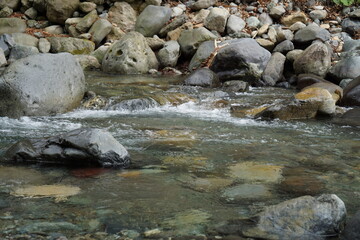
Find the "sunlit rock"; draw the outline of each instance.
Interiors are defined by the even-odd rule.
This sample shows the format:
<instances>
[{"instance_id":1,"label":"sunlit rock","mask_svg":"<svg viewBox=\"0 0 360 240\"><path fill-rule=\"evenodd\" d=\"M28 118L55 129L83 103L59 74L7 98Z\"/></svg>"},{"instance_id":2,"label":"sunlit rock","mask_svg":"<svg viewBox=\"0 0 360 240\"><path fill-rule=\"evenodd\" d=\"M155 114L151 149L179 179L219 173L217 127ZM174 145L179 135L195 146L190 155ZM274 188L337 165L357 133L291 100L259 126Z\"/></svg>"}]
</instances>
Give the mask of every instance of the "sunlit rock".
<instances>
[{"instance_id":1,"label":"sunlit rock","mask_svg":"<svg viewBox=\"0 0 360 240\"><path fill-rule=\"evenodd\" d=\"M178 166L183 167L188 167L194 169L202 169L207 167L208 163L208 158L200 156L195 156L181 155L182 154L178 155L168 156L163 159L163 163L166 165Z\"/></svg>"},{"instance_id":2,"label":"sunlit rock","mask_svg":"<svg viewBox=\"0 0 360 240\"><path fill-rule=\"evenodd\" d=\"M194 176L187 175L183 175L176 179L180 182L181 182L184 187L192 189L199 192L211 192L222 189L225 187L229 186L233 181L233 180L225 178L216 177L202 178Z\"/></svg>"},{"instance_id":3,"label":"sunlit rock","mask_svg":"<svg viewBox=\"0 0 360 240\"><path fill-rule=\"evenodd\" d=\"M229 167L229 173L230 177L237 179L240 179L249 182L264 182L275 183L279 182L282 178L282 168L284 167L274 165L260 164L253 162L242 162Z\"/></svg>"},{"instance_id":4,"label":"sunlit rock","mask_svg":"<svg viewBox=\"0 0 360 240\"><path fill-rule=\"evenodd\" d=\"M323 88L315 87L311 87L305 89L299 93L295 95L295 99L303 101L315 102L319 102L320 103L318 111L322 113L329 114L330 114L334 113L336 108L335 104L338 99L335 100L329 91Z\"/></svg>"},{"instance_id":5,"label":"sunlit rock","mask_svg":"<svg viewBox=\"0 0 360 240\"><path fill-rule=\"evenodd\" d=\"M255 199L259 199L268 198L272 196L269 188L264 185L256 184L242 184L229 188L225 189L222 195L221 194L221 199L228 203L240 203L244 201L244 200Z\"/></svg>"},{"instance_id":6,"label":"sunlit rock","mask_svg":"<svg viewBox=\"0 0 360 240\"><path fill-rule=\"evenodd\" d=\"M172 229L175 235L182 236L190 236L203 235L205 229L205 225L210 221L211 215L208 213L200 210L194 209L189 209L189 210L176 214L174 217L166 219L161 224L162 227L166 229Z\"/></svg>"},{"instance_id":7,"label":"sunlit rock","mask_svg":"<svg viewBox=\"0 0 360 240\"><path fill-rule=\"evenodd\" d=\"M11 194L18 197L38 198L47 197L52 197L59 201L61 200L65 200L66 198L77 194L81 192L79 187L63 185L42 185L40 186L31 186L22 188L18 188L14 190Z\"/></svg>"}]
</instances>

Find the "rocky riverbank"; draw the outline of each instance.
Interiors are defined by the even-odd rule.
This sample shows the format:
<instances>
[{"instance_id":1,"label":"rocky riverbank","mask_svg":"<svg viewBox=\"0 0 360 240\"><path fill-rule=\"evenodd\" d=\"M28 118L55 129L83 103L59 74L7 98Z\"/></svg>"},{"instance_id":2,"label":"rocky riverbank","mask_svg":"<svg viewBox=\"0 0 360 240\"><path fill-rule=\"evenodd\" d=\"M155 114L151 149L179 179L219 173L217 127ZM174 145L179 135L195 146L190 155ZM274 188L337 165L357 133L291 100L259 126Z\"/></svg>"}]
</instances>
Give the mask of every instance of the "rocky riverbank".
<instances>
[{"instance_id":1,"label":"rocky riverbank","mask_svg":"<svg viewBox=\"0 0 360 240\"><path fill-rule=\"evenodd\" d=\"M201 98L193 97L204 93L197 89L215 88L219 91L210 93L224 98L213 103L213 108L227 108L235 116L243 118L292 120L331 116L337 124L359 126L360 108L360 42L357 38L360 30L360 9L356 7L339 7L323 1L225 1L207 0L189 1L133 0L124 1L106 0L5 0L0 2L0 116L15 118L23 116L48 116L67 112L79 107L86 109L137 111L166 105L178 105L188 102L200 102ZM74 239L140 239L144 238L163 239L177 236L181 239L237 239L242 238L283 239L323 239L329 236L338 236L342 231L344 239L355 239L359 237L358 228L359 214L355 215L344 230L346 211L344 202L334 194L319 195L323 183L336 175L328 175L322 179L312 176L308 178L291 169L283 170L288 163L281 162L281 166L246 161L235 164L225 176L218 177L218 173L204 174L203 164L209 159L200 155L166 155L171 147L183 150L183 146L176 146L177 138L186 138L182 142L187 152L198 140L192 132L159 130L154 133L146 130L162 138L165 151L160 154L164 165L196 165L185 170L199 175L166 179L171 185L176 181L186 188L205 193L218 190L214 198L226 204L236 204L270 196L273 190L269 186L268 181L283 191L314 195L318 197L304 196L266 207L251 219L236 219L207 226L210 216L207 212L196 209L175 213L173 218L163 220L158 228L135 230L118 229L124 216L119 212L99 208L96 213L100 216L85 226L57 216L45 221L42 216L37 216L37 223L32 223L33 216L28 217L26 224L18 225L16 220L2 237L6 239L67 239L63 232L70 232ZM121 168L130 164L128 151L107 132L97 129L82 128L47 138L31 138L17 142L6 152L8 163L19 162L110 167ZM111 74L150 74L154 76L185 75L170 92L168 87L143 82L135 84L111 83L119 94L108 96L86 90L85 70L96 70ZM250 86L298 89L292 97L250 104L232 103L225 98L248 91ZM45 185L19 188L11 192L0 192L14 197L49 197L61 201L80 192L79 186ZM157 169L147 163L152 168L118 173L124 179L138 176L149 170L162 173L162 168ZM327 160L327 156L320 156L316 163L322 167L337 164ZM293 166L315 164L304 156ZM354 172L346 176L349 181L355 177L360 166L354 164ZM0 209L10 209L10 202L0 202ZM12 220L11 213L1 216L1 220ZM79 176L94 173L86 171L73 174ZM356 150L350 149L346 155L350 156ZM110 182L105 179L102 187ZM62 181L63 175L55 176ZM315 190L307 185L316 185ZM171 186L165 192L175 188Z\"/></svg>"},{"instance_id":2,"label":"rocky riverbank","mask_svg":"<svg viewBox=\"0 0 360 240\"><path fill-rule=\"evenodd\" d=\"M286 120L312 118L320 114L340 116L344 111L336 106L360 106L359 93L359 80L354 80L359 74L360 64L358 51L360 40L356 40L360 25L360 10L355 7L342 7L324 2L300 1L225 1L205 0L181 2L156 0L152 1L108 1L103 0L81 1L40 0L28 1L2 1L0 16L1 49L0 53L1 65L4 70L3 79L8 79L10 70L21 59L30 57L29 62L36 61L30 56L42 53L71 53L84 69L98 69L108 73L129 74L177 74L194 72L184 84L206 87L219 87L223 85L227 91L242 91L247 85L256 86L275 86L289 88L294 86L303 91L291 100L254 109L240 109L233 107L234 112L256 112L252 117L261 118L278 118ZM46 102L48 99L37 96L35 100L31 93L27 94L31 99L25 100L27 107L19 107L18 111L3 111L2 116L41 115L59 113L70 110L79 105L79 97L85 91L80 89L66 106L52 112L45 109L37 102ZM5 96L9 96L10 92L5 87L10 81L2 79ZM67 69L74 69L74 63L62 66ZM9 102L9 98L5 97L1 102ZM21 79L18 72L13 78ZM50 72L49 68L44 66L45 72ZM55 72L50 73L55 76L62 76ZM35 76L44 76L40 71ZM15 99L14 105L21 104ZM17 91L21 92L21 87Z\"/></svg>"}]
</instances>

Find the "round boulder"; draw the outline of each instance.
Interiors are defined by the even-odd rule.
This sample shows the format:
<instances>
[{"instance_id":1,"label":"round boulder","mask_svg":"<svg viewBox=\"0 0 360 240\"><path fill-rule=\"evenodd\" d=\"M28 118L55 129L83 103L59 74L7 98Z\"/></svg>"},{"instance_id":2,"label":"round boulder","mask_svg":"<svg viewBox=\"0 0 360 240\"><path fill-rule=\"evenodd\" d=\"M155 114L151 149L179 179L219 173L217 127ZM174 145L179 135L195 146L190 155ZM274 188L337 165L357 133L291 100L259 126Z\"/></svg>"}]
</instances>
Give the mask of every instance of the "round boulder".
<instances>
[{"instance_id":1,"label":"round boulder","mask_svg":"<svg viewBox=\"0 0 360 240\"><path fill-rule=\"evenodd\" d=\"M112 45L107 52L102 61L103 71L108 72L116 72L122 74L138 74L147 73L151 69L158 69L158 62L156 57L154 53L148 45L144 36L137 32L129 32L119 40Z\"/></svg>"},{"instance_id":2,"label":"round boulder","mask_svg":"<svg viewBox=\"0 0 360 240\"><path fill-rule=\"evenodd\" d=\"M0 116L6 116L11 117L49 115L66 112L78 107L85 91L85 79L83 71L80 65L72 55L68 53L63 53L59 54L39 54L20 59L12 63L4 72L0 79Z\"/></svg>"}]
</instances>

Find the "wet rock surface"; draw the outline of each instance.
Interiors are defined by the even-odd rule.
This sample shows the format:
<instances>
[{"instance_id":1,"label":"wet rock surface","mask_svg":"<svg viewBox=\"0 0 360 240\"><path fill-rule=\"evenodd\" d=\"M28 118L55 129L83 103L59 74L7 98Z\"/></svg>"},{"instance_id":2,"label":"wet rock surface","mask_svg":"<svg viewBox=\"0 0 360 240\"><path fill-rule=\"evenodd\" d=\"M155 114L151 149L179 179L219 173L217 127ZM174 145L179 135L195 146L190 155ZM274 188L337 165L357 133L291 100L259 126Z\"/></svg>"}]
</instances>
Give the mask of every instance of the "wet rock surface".
<instances>
[{"instance_id":1,"label":"wet rock surface","mask_svg":"<svg viewBox=\"0 0 360 240\"><path fill-rule=\"evenodd\" d=\"M263 212L258 215L257 226L243 231L243 234L249 237L253 237L271 239L296 238L301 239L321 239L325 236L332 234L337 235L343 228L346 216L346 211L344 203L335 195L328 194L317 197L306 196L286 201L277 205L267 207Z\"/></svg>"},{"instance_id":2,"label":"wet rock surface","mask_svg":"<svg viewBox=\"0 0 360 240\"><path fill-rule=\"evenodd\" d=\"M28 139L20 141L9 148L5 154L7 161L15 163L32 163L55 164L82 166L87 166L96 165L104 167L125 167L129 165L130 161L129 155L126 149L108 132L98 129L87 129L85 128L72 131L62 135L41 139Z\"/></svg>"}]
</instances>

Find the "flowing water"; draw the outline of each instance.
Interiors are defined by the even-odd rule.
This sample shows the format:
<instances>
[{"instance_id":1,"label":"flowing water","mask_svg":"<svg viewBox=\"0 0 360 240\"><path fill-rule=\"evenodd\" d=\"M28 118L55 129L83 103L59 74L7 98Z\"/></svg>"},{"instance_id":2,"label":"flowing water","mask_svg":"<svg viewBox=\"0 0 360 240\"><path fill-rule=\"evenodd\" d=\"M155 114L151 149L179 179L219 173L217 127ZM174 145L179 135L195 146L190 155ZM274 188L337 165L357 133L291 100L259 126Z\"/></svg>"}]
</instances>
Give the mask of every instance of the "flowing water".
<instances>
[{"instance_id":1,"label":"flowing water","mask_svg":"<svg viewBox=\"0 0 360 240\"><path fill-rule=\"evenodd\" d=\"M168 100L159 105L139 110L120 109L116 110L78 110L65 114L49 117L23 117L19 119L0 118L0 154L19 139L55 135L82 127L92 127L106 129L131 152L132 164L129 169L75 169L56 166L18 166L0 165L0 239L25 233L46 236L56 233L61 233L69 238L97 232L104 232L133 237L148 231L156 236L200 236L209 234L220 223L228 220L249 218L267 206L292 198L308 194L335 193L345 202L349 216L360 208L360 128L335 125L326 119L302 121L264 121L231 116L229 104L247 107L254 107L292 96L294 91L274 88L252 88L246 93L228 94L221 91L179 86L180 78L170 77L114 76L97 73L87 73L88 88L105 97L112 97L112 102L137 97L166 95ZM37 194L15 194L18 189L42 185L75 187L80 189L79 194L57 197L41 197ZM189 97L177 96L178 92L184 93Z\"/></svg>"}]
</instances>

